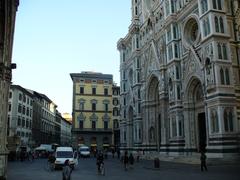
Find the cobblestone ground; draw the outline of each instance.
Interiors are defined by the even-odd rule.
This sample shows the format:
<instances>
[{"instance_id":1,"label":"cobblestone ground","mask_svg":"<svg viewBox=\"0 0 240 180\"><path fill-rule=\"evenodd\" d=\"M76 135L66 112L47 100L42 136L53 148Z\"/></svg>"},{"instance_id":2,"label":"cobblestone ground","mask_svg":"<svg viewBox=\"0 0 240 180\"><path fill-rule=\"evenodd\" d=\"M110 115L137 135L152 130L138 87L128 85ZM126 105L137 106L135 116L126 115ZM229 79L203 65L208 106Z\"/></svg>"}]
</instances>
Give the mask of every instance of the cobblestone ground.
<instances>
[{"instance_id":1,"label":"cobblestone ground","mask_svg":"<svg viewBox=\"0 0 240 180\"><path fill-rule=\"evenodd\" d=\"M138 163L135 163L133 168L129 169L125 171L121 162L117 159L108 158L105 162L106 171L106 175L104 176L97 175L96 170L96 161L92 158L87 159L79 159L79 164L77 168L73 171L71 180L77 180L81 179L88 180L102 179L121 180L131 180L135 179L140 180L182 180L215 180L235 180L240 179L240 164L220 164L208 166L208 172L201 172L199 165L194 165L178 163L168 162L160 162L160 168L156 170L153 166L153 161L142 160ZM45 168L47 159L38 159L33 162L27 162L29 161L21 162L17 161L8 163L8 176L7 180L58 180L62 179L62 170L49 171Z\"/></svg>"}]
</instances>

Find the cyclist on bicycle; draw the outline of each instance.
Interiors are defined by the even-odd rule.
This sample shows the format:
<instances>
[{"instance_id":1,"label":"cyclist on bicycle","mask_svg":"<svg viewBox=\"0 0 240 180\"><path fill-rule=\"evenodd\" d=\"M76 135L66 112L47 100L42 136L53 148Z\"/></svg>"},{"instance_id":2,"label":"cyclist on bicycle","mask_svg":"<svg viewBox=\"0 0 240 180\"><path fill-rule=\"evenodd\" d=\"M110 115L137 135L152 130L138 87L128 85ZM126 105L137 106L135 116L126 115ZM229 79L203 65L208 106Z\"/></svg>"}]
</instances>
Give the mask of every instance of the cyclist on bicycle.
<instances>
[{"instance_id":1,"label":"cyclist on bicycle","mask_svg":"<svg viewBox=\"0 0 240 180\"><path fill-rule=\"evenodd\" d=\"M98 155L97 156L97 163L96 163L98 168L98 172L100 172L100 165L105 163L102 161L104 161L104 157L102 151L99 151Z\"/></svg>"},{"instance_id":2,"label":"cyclist on bicycle","mask_svg":"<svg viewBox=\"0 0 240 180\"><path fill-rule=\"evenodd\" d=\"M53 153L51 153L48 158L48 161L50 165L50 169L53 170L54 168L56 158Z\"/></svg>"}]
</instances>

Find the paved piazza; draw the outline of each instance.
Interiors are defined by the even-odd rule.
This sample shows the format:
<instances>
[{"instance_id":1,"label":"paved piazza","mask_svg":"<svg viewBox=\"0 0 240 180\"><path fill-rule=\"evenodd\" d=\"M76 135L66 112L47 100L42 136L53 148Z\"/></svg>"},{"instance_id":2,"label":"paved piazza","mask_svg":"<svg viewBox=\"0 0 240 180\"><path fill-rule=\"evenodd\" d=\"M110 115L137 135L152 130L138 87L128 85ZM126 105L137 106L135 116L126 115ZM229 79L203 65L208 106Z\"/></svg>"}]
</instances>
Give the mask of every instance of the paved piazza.
<instances>
[{"instance_id":1,"label":"paved piazza","mask_svg":"<svg viewBox=\"0 0 240 180\"><path fill-rule=\"evenodd\" d=\"M134 168L127 171L123 170L123 166L119 160L110 158L105 160L106 170L106 176L101 176L96 174L96 161L92 158L87 159L80 159L78 167L73 171L72 176L72 180L77 180L81 179L88 180L100 179L123 180L131 180L135 179L140 180L160 180L158 179L165 180L182 180L180 179L187 180L215 180L235 180L239 179L240 175L240 164L231 164L208 165L209 172L201 172L199 165L183 164L179 163L167 162L160 162L160 169L153 169L153 161L142 160L138 163L135 163ZM58 180L62 179L62 171L58 170L51 172L48 171L44 168L47 160L45 159L38 159L33 162L8 162L8 180L18 180L16 179L25 180Z\"/></svg>"}]
</instances>

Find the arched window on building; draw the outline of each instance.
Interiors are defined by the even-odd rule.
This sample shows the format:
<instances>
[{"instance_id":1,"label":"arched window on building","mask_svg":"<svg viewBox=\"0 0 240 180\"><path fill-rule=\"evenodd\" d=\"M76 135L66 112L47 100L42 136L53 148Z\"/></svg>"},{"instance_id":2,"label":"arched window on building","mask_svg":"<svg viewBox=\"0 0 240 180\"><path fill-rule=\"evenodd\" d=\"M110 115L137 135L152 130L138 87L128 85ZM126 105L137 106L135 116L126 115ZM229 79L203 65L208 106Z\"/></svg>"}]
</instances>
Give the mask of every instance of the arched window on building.
<instances>
[{"instance_id":1,"label":"arched window on building","mask_svg":"<svg viewBox=\"0 0 240 180\"><path fill-rule=\"evenodd\" d=\"M222 86L224 83L225 85L224 76L224 72L222 68L220 70L220 78Z\"/></svg>"},{"instance_id":2,"label":"arched window on building","mask_svg":"<svg viewBox=\"0 0 240 180\"><path fill-rule=\"evenodd\" d=\"M216 32L220 32L219 29L219 24L218 17L216 15L214 19L215 23L215 30Z\"/></svg>"},{"instance_id":3,"label":"arched window on building","mask_svg":"<svg viewBox=\"0 0 240 180\"><path fill-rule=\"evenodd\" d=\"M232 108L225 108L224 113L224 126L225 132L232 132L233 130L233 112Z\"/></svg>"},{"instance_id":4,"label":"arched window on building","mask_svg":"<svg viewBox=\"0 0 240 180\"><path fill-rule=\"evenodd\" d=\"M211 129L213 133L219 132L219 127L218 118L217 111L216 110L212 110L211 113Z\"/></svg>"},{"instance_id":5,"label":"arched window on building","mask_svg":"<svg viewBox=\"0 0 240 180\"><path fill-rule=\"evenodd\" d=\"M223 44L222 48L223 52L223 59L227 60L228 59L227 50L226 44Z\"/></svg>"},{"instance_id":6,"label":"arched window on building","mask_svg":"<svg viewBox=\"0 0 240 180\"><path fill-rule=\"evenodd\" d=\"M217 46L218 52L218 57L219 59L223 59L222 53L222 49L220 44L219 42Z\"/></svg>"},{"instance_id":7,"label":"arched window on building","mask_svg":"<svg viewBox=\"0 0 240 180\"><path fill-rule=\"evenodd\" d=\"M212 0L213 8L213 9L217 9L217 4L216 0Z\"/></svg>"},{"instance_id":8,"label":"arched window on building","mask_svg":"<svg viewBox=\"0 0 240 180\"><path fill-rule=\"evenodd\" d=\"M225 71L226 85L230 85L229 71L226 67Z\"/></svg>"},{"instance_id":9,"label":"arched window on building","mask_svg":"<svg viewBox=\"0 0 240 180\"><path fill-rule=\"evenodd\" d=\"M223 18L221 16L219 19L220 28L220 32L223 33L224 33L224 25Z\"/></svg>"}]
</instances>

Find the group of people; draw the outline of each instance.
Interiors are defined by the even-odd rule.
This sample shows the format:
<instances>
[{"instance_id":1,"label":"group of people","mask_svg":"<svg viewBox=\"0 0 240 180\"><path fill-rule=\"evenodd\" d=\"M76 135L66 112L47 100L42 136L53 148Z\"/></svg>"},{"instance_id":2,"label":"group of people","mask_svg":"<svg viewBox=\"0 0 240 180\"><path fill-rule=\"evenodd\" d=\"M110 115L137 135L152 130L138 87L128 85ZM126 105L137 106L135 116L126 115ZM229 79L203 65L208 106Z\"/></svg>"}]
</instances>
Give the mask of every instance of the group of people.
<instances>
[{"instance_id":1,"label":"group of people","mask_svg":"<svg viewBox=\"0 0 240 180\"><path fill-rule=\"evenodd\" d=\"M122 158L122 161L124 165L124 169L126 170L129 168L127 167L133 168L134 162L135 161L134 157L132 153L131 152L129 156L128 157L128 153L126 150Z\"/></svg>"}]
</instances>

